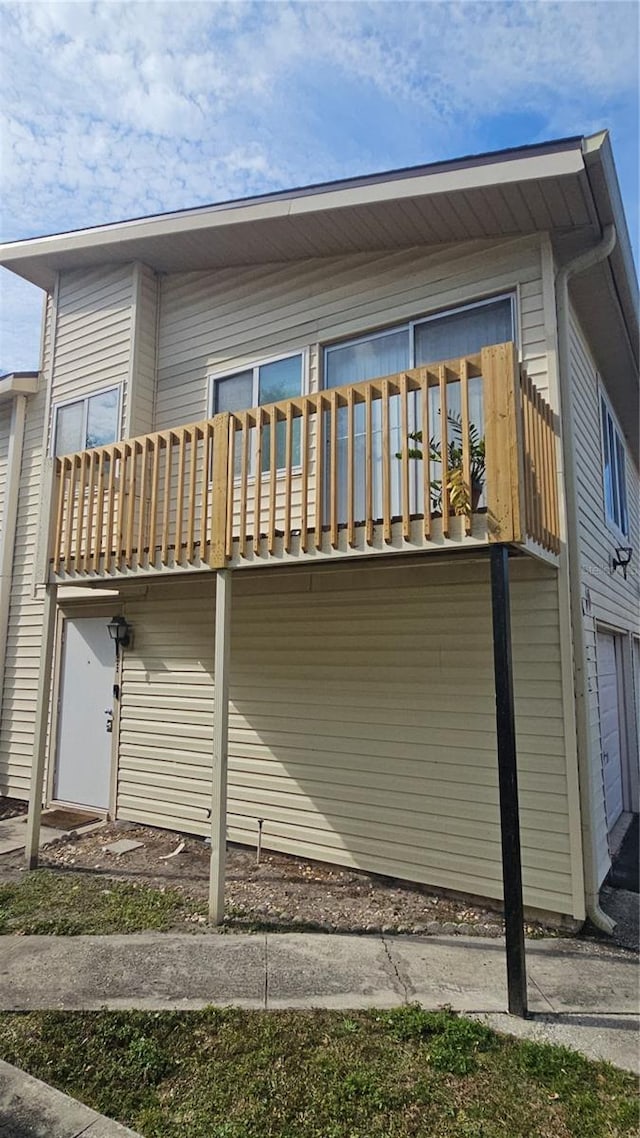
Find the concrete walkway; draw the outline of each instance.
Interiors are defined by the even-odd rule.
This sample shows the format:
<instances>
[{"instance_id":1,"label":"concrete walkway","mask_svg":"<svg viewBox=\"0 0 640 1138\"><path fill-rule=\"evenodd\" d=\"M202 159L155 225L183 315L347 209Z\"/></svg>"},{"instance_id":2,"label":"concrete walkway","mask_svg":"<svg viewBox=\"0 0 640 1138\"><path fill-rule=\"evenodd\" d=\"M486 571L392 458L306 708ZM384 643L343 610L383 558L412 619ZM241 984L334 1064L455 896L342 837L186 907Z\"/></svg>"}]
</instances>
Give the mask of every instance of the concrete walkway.
<instances>
[{"instance_id":1,"label":"concrete walkway","mask_svg":"<svg viewBox=\"0 0 640 1138\"><path fill-rule=\"evenodd\" d=\"M82 1104L0 1060L0 1135L4 1138L87 1138L141 1138L132 1131L101 1115Z\"/></svg>"},{"instance_id":2,"label":"concrete walkway","mask_svg":"<svg viewBox=\"0 0 640 1138\"><path fill-rule=\"evenodd\" d=\"M566 1044L594 1058L606 1058L620 1066L638 1071L638 959L623 951L569 939L551 939L527 942L527 955L531 1019L523 1023L507 1015L504 943L500 940L469 937L352 936L300 934L237 935L229 934L147 934L122 936L38 937L0 937L0 1010L69 1009L193 1009L211 1005L261 1009L389 1007L412 1001L433 1009L448 1003L456 1010L481 1017L500 1030Z\"/></svg>"}]
</instances>

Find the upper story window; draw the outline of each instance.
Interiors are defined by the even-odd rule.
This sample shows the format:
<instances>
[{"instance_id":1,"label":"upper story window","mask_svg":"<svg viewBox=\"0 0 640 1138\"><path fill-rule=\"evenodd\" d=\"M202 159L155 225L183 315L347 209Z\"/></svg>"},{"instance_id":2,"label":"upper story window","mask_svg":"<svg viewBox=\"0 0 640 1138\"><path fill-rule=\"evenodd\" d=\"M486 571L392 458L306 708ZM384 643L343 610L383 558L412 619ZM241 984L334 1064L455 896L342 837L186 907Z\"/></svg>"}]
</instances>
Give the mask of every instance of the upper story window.
<instances>
[{"instance_id":1,"label":"upper story window","mask_svg":"<svg viewBox=\"0 0 640 1138\"><path fill-rule=\"evenodd\" d=\"M277 359L259 363L241 371L226 375L212 377L211 407L214 414L226 411L241 411L298 396L302 393L304 366L304 358L302 352ZM286 448L286 424L281 422L277 424L276 439L276 464L278 469L284 468ZM292 426L292 465L300 465L300 423L296 418ZM262 470L266 472L270 469L270 446L269 427L263 433ZM236 455L237 464L240 458Z\"/></svg>"},{"instance_id":2,"label":"upper story window","mask_svg":"<svg viewBox=\"0 0 640 1138\"><path fill-rule=\"evenodd\" d=\"M625 466L625 453L623 441L605 397L601 394L600 401L603 459L603 470L605 513L607 522L613 525L624 537L628 536L629 530Z\"/></svg>"},{"instance_id":3,"label":"upper story window","mask_svg":"<svg viewBox=\"0 0 640 1138\"><path fill-rule=\"evenodd\" d=\"M477 353L486 346L515 340L514 296L505 296L471 305L366 336L326 347L324 351L324 385L329 388L377 378L430 363Z\"/></svg>"},{"instance_id":4,"label":"upper story window","mask_svg":"<svg viewBox=\"0 0 640 1138\"><path fill-rule=\"evenodd\" d=\"M75 401L57 405L55 409L53 454L58 456L116 442L118 435L119 405L119 388L113 388Z\"/></svg>"}]
</instances>

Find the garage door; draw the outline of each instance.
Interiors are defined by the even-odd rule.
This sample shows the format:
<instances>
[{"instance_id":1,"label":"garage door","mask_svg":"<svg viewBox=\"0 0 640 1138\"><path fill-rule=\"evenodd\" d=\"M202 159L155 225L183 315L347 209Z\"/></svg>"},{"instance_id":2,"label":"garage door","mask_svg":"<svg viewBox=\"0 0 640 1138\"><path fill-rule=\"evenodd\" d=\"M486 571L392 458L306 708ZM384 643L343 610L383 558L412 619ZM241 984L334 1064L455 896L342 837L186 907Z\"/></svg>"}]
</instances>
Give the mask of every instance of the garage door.
<instances>
[{"instance_id":1,"label":"garage door","mask_svg":"<svg viewBox=\"0 0 640 1138\"><path fill-rule=\"evenodd\" d=\"M598 685L602 763L605 803L608 829L610 832L623 811L622 758L622 736L620 719L619 674L620 648L618 638L611 634L600 632L598 636Z\"/></svg>"}]
</instances>

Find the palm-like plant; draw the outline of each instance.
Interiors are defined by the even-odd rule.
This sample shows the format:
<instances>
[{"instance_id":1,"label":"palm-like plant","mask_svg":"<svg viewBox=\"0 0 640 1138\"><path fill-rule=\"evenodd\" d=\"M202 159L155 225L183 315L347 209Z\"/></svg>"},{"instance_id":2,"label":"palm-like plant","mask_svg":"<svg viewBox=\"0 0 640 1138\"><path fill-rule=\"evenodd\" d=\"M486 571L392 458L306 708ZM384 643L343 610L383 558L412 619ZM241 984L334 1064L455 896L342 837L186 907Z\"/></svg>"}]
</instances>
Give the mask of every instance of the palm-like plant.
<instances>
[{"instance_id":1,"label":"palm-like plant","mask_svg":"<svg viewBox=\"0 0 640 1138\"><path fill-rule=\"evenodd\" d=\"M461 414L449 413L447 417L449 428L446 451L447 457L447 474L446 489L448 502L456 515L470 516L477 504L483 490L485 479L485 440L474 423L469 423L470 482L465 479L463 465L463 431ZM431 502L432 512L443 512L442 480L435 480L430 483ZM408 447L408 458L424 460L422 430L409 433L409 440L420 445ZM429 462L442 463L442 444L432 437L429 441ZM401 458L403 453L399 452L396 457Z\"/></svg>"}]
</instances>

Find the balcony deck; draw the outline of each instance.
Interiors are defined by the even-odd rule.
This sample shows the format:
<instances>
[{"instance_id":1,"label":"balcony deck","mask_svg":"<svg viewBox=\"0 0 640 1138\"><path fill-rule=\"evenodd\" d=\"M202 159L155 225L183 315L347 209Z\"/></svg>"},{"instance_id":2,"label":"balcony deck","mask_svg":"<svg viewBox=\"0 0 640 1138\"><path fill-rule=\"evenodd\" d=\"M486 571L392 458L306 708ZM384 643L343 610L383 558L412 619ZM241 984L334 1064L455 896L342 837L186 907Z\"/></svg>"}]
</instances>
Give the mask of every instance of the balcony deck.
<instances>
[{"instance_id":1,"label":"balcony deck","mask_svg":"<svg viewBox=\"0 0 640 1138\"><path fill-rule=\"evenodd\" d=\"M241 412L223 413L204 421L57 458L55 462L49 566L51 582L89 582L115 578L263 566L408 552L471 549L497 542L515 543L547 561L556 562L560 541L556 467L554 414L518 363L514 344L486 347L481 353L337 389L328 390Z\"/></svg>"}]
</instances>

